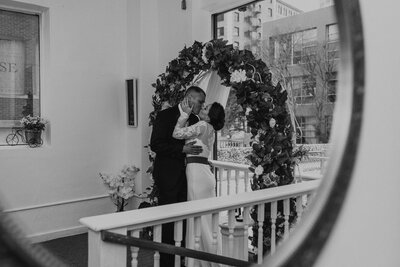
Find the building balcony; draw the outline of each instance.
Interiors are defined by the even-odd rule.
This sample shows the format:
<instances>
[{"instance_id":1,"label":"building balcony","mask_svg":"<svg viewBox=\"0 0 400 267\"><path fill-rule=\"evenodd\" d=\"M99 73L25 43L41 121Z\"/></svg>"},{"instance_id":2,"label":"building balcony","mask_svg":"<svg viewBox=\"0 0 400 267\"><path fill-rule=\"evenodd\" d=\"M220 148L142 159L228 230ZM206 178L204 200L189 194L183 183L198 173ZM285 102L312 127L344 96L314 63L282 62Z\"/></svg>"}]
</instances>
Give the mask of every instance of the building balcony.
<instances>
[{"instance_id":1,"label":"building balcony","mask_svg":"<svg viewBox=\"0 0 400 267\"><path fill-rule=\"evenodd\" d=\"M255 18L251 18L251 23L250 23L253 28L258 29L256 28L261 27L261 23L259 19Z\"/></svg>"}]
</instances>

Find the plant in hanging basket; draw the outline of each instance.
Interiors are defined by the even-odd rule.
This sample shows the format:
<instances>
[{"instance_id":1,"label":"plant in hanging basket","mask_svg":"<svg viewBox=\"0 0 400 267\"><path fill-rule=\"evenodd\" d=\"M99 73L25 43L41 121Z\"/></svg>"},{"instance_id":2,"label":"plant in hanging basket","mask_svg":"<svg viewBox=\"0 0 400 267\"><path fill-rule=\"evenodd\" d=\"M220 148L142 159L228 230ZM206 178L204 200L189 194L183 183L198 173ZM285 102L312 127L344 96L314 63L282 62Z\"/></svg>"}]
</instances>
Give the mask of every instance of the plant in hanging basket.
<instances>
[{"instance_id":1,"label":"plant in hanging basket","mask_svg":"<svg viewBox=\"0 0 400 267\"><path fill-rule=\"evenodd\" d=\"M44 130L47 123L47 120L44 119L38 116L34 116L28 115L24 117L20 120L20 124L21 123L23 129L27 130L38 131L42 131Z\"/></svg>"},{"instance_id":2,"label":"plant in hanging basket","mask_svg":"<svg viewBox=\"0 0 400 267\"><path fill-rule=\"evenodd\" d=\"M25 132L25 138L28 145L32 147L36 147L42 145L43 141L41 138L41 133L45 128L45 127L48 122L44 119L38 116L34 116L28 115L24 117L23 117L20 121L22 128Z\"/></svg>"}]
</instances>

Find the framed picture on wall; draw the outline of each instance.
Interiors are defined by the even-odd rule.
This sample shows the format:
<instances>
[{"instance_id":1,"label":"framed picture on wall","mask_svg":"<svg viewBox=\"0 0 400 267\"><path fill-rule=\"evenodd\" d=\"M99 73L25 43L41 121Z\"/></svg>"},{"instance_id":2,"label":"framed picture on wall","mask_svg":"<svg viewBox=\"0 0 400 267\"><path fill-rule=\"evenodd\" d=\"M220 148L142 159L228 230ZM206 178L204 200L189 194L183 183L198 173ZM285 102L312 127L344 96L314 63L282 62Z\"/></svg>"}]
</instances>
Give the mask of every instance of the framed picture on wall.
<instances>
[{"instance_id":1,"label":"framed picture on wall","mask_svg":"<svg viewBox=\"0 0 400 267\"><path fill-rule=\"evenodd\" d=\"M128 126L135 127L139 126L138 125L138 108L137 87L137 79L133 78L135 79L128 79L126 80L127 102L127 110Z\"/></svg>"}]
</instances>

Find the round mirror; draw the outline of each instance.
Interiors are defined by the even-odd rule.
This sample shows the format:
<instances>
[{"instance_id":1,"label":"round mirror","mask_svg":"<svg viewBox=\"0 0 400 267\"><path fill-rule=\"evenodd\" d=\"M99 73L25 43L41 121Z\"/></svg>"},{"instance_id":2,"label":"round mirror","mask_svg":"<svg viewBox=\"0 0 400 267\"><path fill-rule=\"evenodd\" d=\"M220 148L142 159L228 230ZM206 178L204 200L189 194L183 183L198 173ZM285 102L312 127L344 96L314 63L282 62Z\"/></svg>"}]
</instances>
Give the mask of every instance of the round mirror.
<instances>
[{"instance_id":1,"label":"round mirror","mask_svg":"<svg viewBox=\"0 0 400 267\"><path fill-rule=\"evenodd\" d=\"M307 145L319 143L330 143L335 145L330 150L329 164L322 163L317 171L324 174L317 196L308 209L307 215L303 218L289 242L285 242L274 256L266 259L265 266L312 266L328 237L342 206L346 193L346 189L350 181L356 154L361 125L364 88L364 50L360 9L357 0L336 0L334 6L337 16L324 30L324 42L318 43L318 37L313 26L300 29L290 28L283 21L270 23L268 32L278 29L283 30L267 37L265 33L266 29L260 31L259 25L265 22L248 16L248 22L254 30L245 32L234 28L231 42L240 49L248 49L267 62L272 62L269 57L281 58L290 55L291 65L302 65L301 74L282 75L277 80L290 88L292 108L295 128L298 130L297 143ZM3 248L0 263L13 266L58 266L62 264L46 250L39 246L30 244L6 212L1 212L0 223L0 244ZM236 136L245 139L245 121L232 120L231 127L227 127L219 139L232 141ZM258 4L252 2L249 6L229 11L233 22L240 19L245 11L257 14ZM322 72L313 72L319 67L316 63L320 54L338 63L335 67L325 64ZM314 171L313 162L305 162L297 169L301 177L312 177L305 172L310 170ZM221 13L215 16L216 38L227 36L225 31L218 25ZM276 10L283 16L296 16L296 8L282 8ZM275 65L269 67L278 76L284 72L287 65L280 67L278 59ZM234 35L245 36L254 41L246 44L235 39ZM319 94L318 83L325 83L324 94ZM326 152L320 149L315 157L326 158ZM243 133L230 131L232 127L241 127ZM318 100L323 104L323 111L318 114ZM234 98L228 97L228 105L235 106ZM339 91L336 99L336 80ZM266 16L272 16L267 8ZM340 64L337 59L340 50ZM337 122L337 117L341 119L340 123Z\"/></svg>"}]
</instances>

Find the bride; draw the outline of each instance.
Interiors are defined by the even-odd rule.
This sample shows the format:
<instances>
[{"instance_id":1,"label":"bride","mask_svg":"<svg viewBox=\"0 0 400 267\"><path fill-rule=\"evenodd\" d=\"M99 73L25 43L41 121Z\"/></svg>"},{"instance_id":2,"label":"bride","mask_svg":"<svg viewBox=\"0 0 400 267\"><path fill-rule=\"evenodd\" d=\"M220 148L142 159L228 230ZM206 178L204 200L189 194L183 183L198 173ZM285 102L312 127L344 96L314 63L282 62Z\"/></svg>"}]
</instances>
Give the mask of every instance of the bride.
<instances>
[{"instance_id":1,"label":"bride","mask_svg":"<svg viewBox=\"0 0 400 267\"><path fill-rule=\"evenodd\" d=\"M214 141L215 131L221 130L224 127L225 115L224 109L221 104L215 102L202 108L199 114L200 121L191 126L185 127L185 126L193 107L189 107L189 99L185 98L181 104L182 112L173 131L173 137L177 139L184 139L188 142L196 140L195 144L201 146L203 150L201 154L195 156L187 154L187 164L186 171L188 195L188 201L201 199L215 197L215 180L209 165L208 160ZM202 251L216 254L220 254L220 246L221 242L218 242L219 246L215 252L212 248L212 236L211 215L207 215L201 217L201 225L200 248ZM186 245L190 248L194 247L193 240L194 232L193 221L189 220L187 233L186 235L189 239ZM200 266L211 266L209 262L200 261Z\"/></svg>"}]
</instances>

